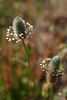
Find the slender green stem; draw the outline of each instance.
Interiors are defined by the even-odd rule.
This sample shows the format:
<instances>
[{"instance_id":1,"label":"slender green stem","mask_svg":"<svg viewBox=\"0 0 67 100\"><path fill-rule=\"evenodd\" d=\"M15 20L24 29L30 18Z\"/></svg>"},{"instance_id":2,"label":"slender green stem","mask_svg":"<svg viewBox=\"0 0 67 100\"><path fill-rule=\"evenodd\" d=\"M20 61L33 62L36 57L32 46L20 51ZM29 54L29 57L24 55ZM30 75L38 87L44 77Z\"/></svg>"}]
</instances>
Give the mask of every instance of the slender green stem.
<instances>
[{"instance_id":1,"label":"slender green stem","mask_svg":"<svg viewBox=\"0 0 67 100\"><path fill-rule=\"evenodd\" d=\"M51 84L50 94L50 98L52 99L49 100L52 100L53 90L53 84Z\"/></svg>"},{"instance_id":2,"label":"slender green stem","mask_svg":"<svg viewBox=\"0 0 67 100\"><path fill-rule=\"evenodd\" d=\"M40 87L39 89L37 85L36 85L34 80L32 76L31 70L30 63L27 50L25 44L23 40L22 40L25 51L28 64L28 66L30 77L32 81L34 84L34 85L38 90L41 95L42 95L40 89Z\"/></svg>"},{"instance_id":3,"label":"slender green stem","mask_svg":"<svg viewBox=\"0 0 67 100\"><path fill-rule=\"evenodd\" d=\"M28 64L29 72L32 82L33 80L34 86L36 86L35 82L32 76L30 65L28 54L24 41L22 40L25 51Z\"/></svg>"}]
</instances>

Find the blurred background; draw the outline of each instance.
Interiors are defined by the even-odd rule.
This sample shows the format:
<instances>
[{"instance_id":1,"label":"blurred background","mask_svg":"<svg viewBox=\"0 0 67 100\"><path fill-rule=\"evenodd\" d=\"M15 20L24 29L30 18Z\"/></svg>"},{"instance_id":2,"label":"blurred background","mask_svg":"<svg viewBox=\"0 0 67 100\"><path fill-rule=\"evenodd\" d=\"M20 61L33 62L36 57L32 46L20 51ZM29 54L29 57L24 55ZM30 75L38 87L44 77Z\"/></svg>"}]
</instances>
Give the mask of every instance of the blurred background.
<instances>
[{"instance_id":1,"label":"blurred background","mask_svg":"<svg viewBox=\"0 0 67 100\"><path fill-rule=\"evenodd\" d=\"M0 93L2 96L2 100L46 100L41 96L36 87L35 88L30 78L28 68L25 51L24 50L22 42L16 43L15 42L15 41L8 42L6 39L6 32L10 25L11 27L13 23L13 19L17 16L18 16L24 19L25 21L30 23L34 28L34 35L30 38L24 40L27 47L30 61L31 69L34 79L36 83L42 92L44 88L43 87L43 86L45 83L46 82L45 77L40 67L40 62L41 64L42 60L48 57L52 58L52 57L56 55L60 55L62 59L61 64L61 68L65 69L64 70L64 75L62 75L60 80L57 85L54 86L53 93L53 100L67 100L66 97L67 99L67 0L0 0ZM6 91L3 95L2 93L5 91Z\"/></svg>"}]
</instances>

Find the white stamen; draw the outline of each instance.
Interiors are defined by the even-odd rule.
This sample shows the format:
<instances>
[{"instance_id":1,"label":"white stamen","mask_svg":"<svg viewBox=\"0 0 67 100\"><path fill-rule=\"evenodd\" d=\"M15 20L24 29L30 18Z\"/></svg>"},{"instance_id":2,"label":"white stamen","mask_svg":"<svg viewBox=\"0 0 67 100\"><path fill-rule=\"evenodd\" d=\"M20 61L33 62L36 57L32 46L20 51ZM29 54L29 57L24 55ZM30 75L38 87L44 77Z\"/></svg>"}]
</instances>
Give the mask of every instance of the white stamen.
<instances>
[{"instance_id":1,"label":"white stamen","mask_svg":"<svg viewBox=\"0 0 67 100\"><path fill-rule=\"evenodd\" d=\"M23 39L24 39L24 37L20 37Z\"/></svg>"},{"instance_id":2,"label":"white stamen","mask_svg":"<svg viewBox=\"0 0 67 100\"><path fill-rule=\"evenodd\" d=\"M28 35L27 38L29 37Z\"/></svg>"},{"instance_id":3,"label":"white stamen","mask_svg":"<svg viewBox=\"0 0 67 100\"><path fill-rule=\"evenodd\" d=\"M23 33L20 34L23 35Z\"/></svg>"},{"instance_id":4,"label":"white stamen","mask_svg":"<svg viewBox=\"0 0 67 100\"><path fill-rule=\"evenodd\" d=\"M21 37L21 34L18 35Z\"/></svg>"},{"instance_id":5,"label":"white stamen","mask_svg":"<svg viewBox=\"0 0 67 100\"><path fill-rule=\"evenodd\" d=\"M14 38L11 39L14 40Z\"/></svg>"},{"instance_id":6,"label":"white stamen","mask_svg":"<svg viewBox=\"0 0 67 100\"><path fill-rule=\"evenodd\" d=\"M29 34L31 35L31 31Z\"/></svg>"},{"instance_id":7,"label":"white stamen","mask_svg":"<svg viewBox=\"0 0 67 100\"><path fill-rule=\"evenodd\" d=\"M12 32L17 33L15 31Z\"/></svg>"},{"instance_id":8,"label":"white stamen","mask_svg":"<svg viewBox=\"0 0 67 100\"><path fill-rule=\"evenodd\" d=\"M5 35L8 37L9 35L10 34Z\"/></svg>"},{"instance_id":9,"label":"white stamen","mask_svg":"<svg viewBox=\"0 0 67 100\"><path fill-rule=\"evenodd\" d=\"M43 60L43 63L45 63L45 60Z\"/></svg>"},{"instance_id":10,"label":"white stamen","mask_svg":"<svg viewBox=\"0 0 67 100\"><path fill-rule=\"evenodd\" d=\"M24 32L27 33L27 31Z\"/></svg>"},{"instance_id":11,"label":"white stamen","mask_svg":"<svg viewBox=\"0 0 67 100\"><path fill-rule=\"evenodd\" d=\"M20 41L21 41L21 39L17 40Z\"/></svg>"},{"instance_id":12,"label":"white stamen","mask_svg":"<svg viewBox=\"0 0 67 100\"><path fill-rule=\"evenodd\" d=\"M27 22L27 25L29 25L31 24Z\"/></svg>"},{"instance_id":13,"label":"white stamen","mask_svg":"<svg viewBox=\"0 0 67 100\"><path fill-rule=\"evenodd\" d=\"M9 33L8 31L7 34Z\"/></svg>"},{"instance_id":14,"label":"white stamen","mask_svg":"<svg viewBox=\"0 0 67 100\"><path fill-rule=\"evenodd\" d=\"M24 19L23 22L25 23Z\"/></svg>"},{"instance_id":15,"label":"white stamen","mask_svg":"<svg viewBox=\"0 0 67 100\"><path fill-rule=\"evenodd\" d=\"M9 30L11 29L7 29L7 32L11 31Z\"/></svg>"},{"instance_id":16,"label":"white stamen","mask_svg":"<svg viewBox=\"0 0 67 100\"><path fill-rule=\"evenodd\" d=\"M10 37L8 41L11 41L11 39Z\"/></svg>"},{"instance_id":17,"label":"white stamen","mask_svg":"<svg viewBox=\"0 0 67 100\"><path fill-rule=\"evenodd\" d=\"M16 41L17 44L19 41Z\"/></svg>"},{"instance_id":18,"label":"white stamen","mask_svg":"<svg viewBox=\"0 0 67 100\"><path fill-rule=\"evenodd\" d=\"M13 35L13 33L10 33L10 35Z\"/></svg>"},{"instance_id":19,"label":"white stamen","mask_svg":"<svg viewBox=\"0 0 67 100\"><path fill-rule=\"evenodd\" d=\"M31 28L30 26L29 29Z\"/></svg>"},{"instance_id":20,"label":"white stamen","mask_svg":"<svg viewBox=\"0 0 67 100\"><path fill-rule=\"evenodd\" d=\"M8 39L8 37L5 38Z\"/></svg>"},{"instance_id":21,"label":"white stamen","mask_svg":"<svg viewBox=\"0 0 67 100\"><path fill-rule=\"evenodd\" d=\"M34 26L30 25L31 28L34 28L32 27Z\"/></svg>"},{"instance_id":22,"label":"white stamen","mask_svg":"<svg viewBox=\"0 0 67 100\"><path fill-rule=\"evenodd\" d=\"M42 63L45 63L45 60L43 60Z\"/></svg>"},{"instance_id":23,"label":"white stamen","mask_svg":"<svg viewBox=\"0 0 67 100\"><path fill-rule=\"evenodd\" d=\"M13 35L17 37L19 35L15 34Z\"/></svg>"},{"instance_id":24,"label":"white stamen","mask_svg":"<svg viewBox=\"0 0 67 100\"><path fill-rule=\"evenodd\" d=\"M40 66L42 65L41 63Z\"/></svg>"}]
</instances>

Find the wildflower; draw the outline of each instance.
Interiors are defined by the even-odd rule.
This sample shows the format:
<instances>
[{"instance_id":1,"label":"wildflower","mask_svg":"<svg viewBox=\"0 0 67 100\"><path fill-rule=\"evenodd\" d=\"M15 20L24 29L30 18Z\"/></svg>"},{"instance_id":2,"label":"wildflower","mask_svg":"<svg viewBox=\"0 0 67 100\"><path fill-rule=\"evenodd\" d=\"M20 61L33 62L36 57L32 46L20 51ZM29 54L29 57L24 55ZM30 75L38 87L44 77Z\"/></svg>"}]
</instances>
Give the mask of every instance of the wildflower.
<instances>
[{"instance_id":1,"label":"wildflower","mask_svg":"<svg viewBox=\"0 0 67 100\"><path fill-rule=\"evenodd\" d=\"M7 28L7 33L6 37L7 35L6 39L9 41L14 40L14 36L16 40L16 43L20 42L22 39L22 41L25 51L28 63L29 72L32 82L33 80L34 86L36 86L35 82L32 76L30 65L30 60L29 62L28 54L25 43L24 42L25 37L26 39L26 35L28 38L29 34L30 36L33 29L33 26L28 23L28 21L25 25L25 22L22 18L18 17L16 17L13 21L13 25L11 28L10 26L8 30ZM26 27L26 25L27 25L27 26Z\"/></svg>"},{"instance_id":2,"label":"wildflower","mask_svg":"<svg viewBox=\"0 0 67 100\"><path fill-rule=\"evenodd\" d=\"M60 68L61 59L59 55L54 56L51 60L51 58L46 58L45 61L44 59L40 65L41 68L44 73L46 73L46 74L47 83L51 84L49 83L55 83L57 80L58 76L62 75L63 73L64 75L63 71L65 70L61 69ZM49 61L50 61L50 62L49 63Z\"/></svg>"},{"instance_id":3,"label":"wildflower","mask_svg":"<svg viewBox=\"0 0 67 100\"><path fill-rule=\"evenodd\" d=\"M13 26L9 26L9 29L7 29L6 39L9 41L16 40L16 43L20 42L20 41L25 39L27 37L31 36L33 32L33 27L34 26L30 25L31 24L27 22L26 24L25 21L21 18L20 17L16 17L13 21Z\"/></svg>"},{"instance_id":4,"label":"wildflower","mask_svg":"<svg viewBox=\"0 0 67 100\"><path fill-rule=\"evenodd\" d=\"M25 21L20 18L21 17L16 17L13 22L14 33L19 37L22 38L22 37L25 38L25 34L26 28ZM21 36L20 37L20 35L21 35Z\"/></svg>"},{"instance_id":5,"label":"wildflower","mask_svg":"<svg viewBox=\"0 0 67 100\"><path fill-rule=\"evenodd\" d=\"M58 77L58 76L63 74L63 69L60 70L60 67L61 59L59 55L55 55L57 56L54 56L48 65L48 69L47 67L48 71L48 72L46 76L48 82L53 83L55 83L57 81Z\"/></svg>"}]
</instances>

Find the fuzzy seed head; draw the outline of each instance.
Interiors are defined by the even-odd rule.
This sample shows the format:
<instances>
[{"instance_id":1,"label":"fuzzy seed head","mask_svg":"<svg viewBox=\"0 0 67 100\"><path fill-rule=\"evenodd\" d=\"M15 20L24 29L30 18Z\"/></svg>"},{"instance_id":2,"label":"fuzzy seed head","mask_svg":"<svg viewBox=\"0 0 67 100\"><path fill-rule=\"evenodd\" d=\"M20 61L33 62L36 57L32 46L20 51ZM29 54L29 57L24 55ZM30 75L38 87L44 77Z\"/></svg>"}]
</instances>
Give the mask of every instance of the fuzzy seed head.
<instances>
[{"instance_id":1,"label":"fuzzy seed head","mask_svg":"<svg viewBox=\"0 0 67 100\"><path fill-rule=\"evenodd\" d=\"M53 57L48 66L48 68L52 69L52 71L58 70L61 62L61 59L59 55L57 55Z\"/></svg>"},{"instance_id":2,"label":"fuzzy seed head","mask_svg":"<svg viewBox=\"0 0 67 100\"><path fill-rule=\"evenodd\" d=\"M19 41L26 39L24 38L32 37L33 33L33 26L29 23L28 22L26 23L23 19L19 17L15 17L13 21L13 26L9 26L9 28L7 30L6 36L6 40L11 41L17 40L16 41L16 43L21 42Z\"/></svg>"},{"instance_id":3,"label":"fuzzy seed head","mask_svg":"<svg viewBox=\"0 0 67 100\"><path fill-rule=\"evenodd\" d=\"M55 55L57 56L54 56L48 65L48 69L47 67L48 71L47 75L46 78L47 76L47 81L51 83L56 83L59 75L60 74L61 76L62 72L60 69L59 71L61 59L59 55Z\"/></svg>"},{"instance_id":4,"label":"fuzzy seed head","mask_svg":"<svg viewBox=\"0 0 67 100\"><path fill-rule=\"evenodd\" d=\"M15 34L19 35L18 36L22 34L24 34L21 36L25 38L25 36L26 26L23 19L19 17L16 17L13 21L13 26Z\"/></svg>"}]
</instances>

